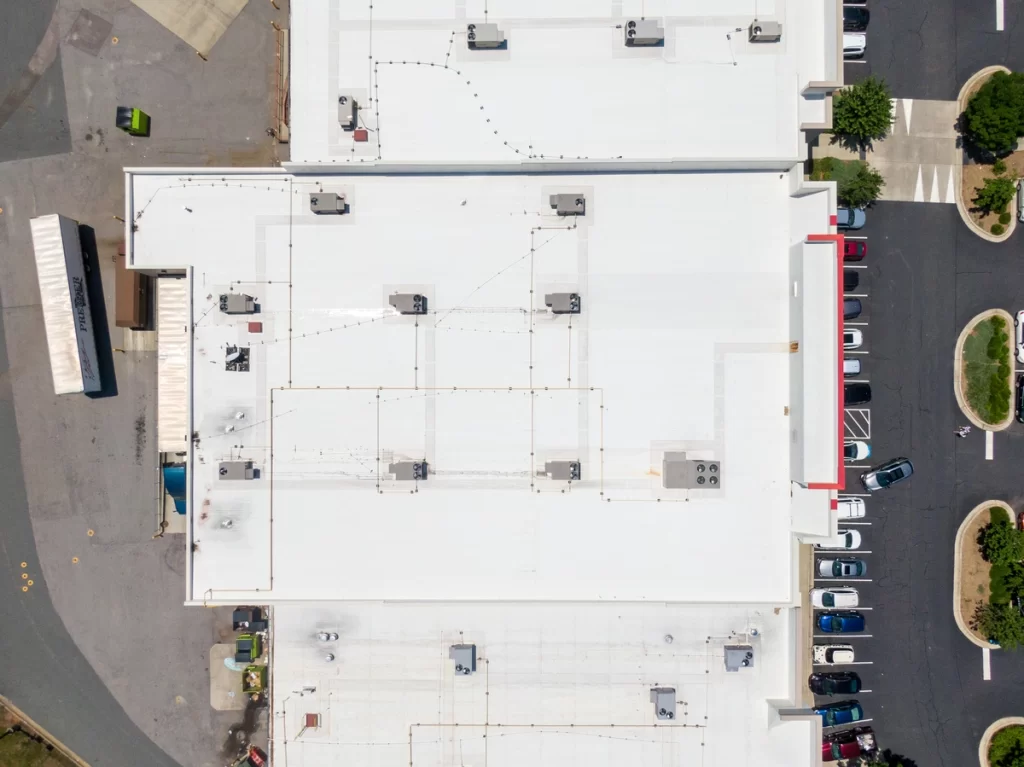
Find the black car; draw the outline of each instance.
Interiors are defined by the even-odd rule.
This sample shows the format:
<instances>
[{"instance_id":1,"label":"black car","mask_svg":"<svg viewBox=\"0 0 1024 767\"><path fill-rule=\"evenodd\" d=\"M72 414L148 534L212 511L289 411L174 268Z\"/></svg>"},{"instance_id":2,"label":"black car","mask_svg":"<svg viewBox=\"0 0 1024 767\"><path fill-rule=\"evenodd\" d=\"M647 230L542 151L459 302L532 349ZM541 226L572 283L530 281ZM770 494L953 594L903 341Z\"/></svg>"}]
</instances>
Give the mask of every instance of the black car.
<instances>
[{"instance_id":1,"label":"black car","mask_svg":"<svg viewBox=\"0 0 1024 767\"><path fill-rule=\"evenodd\" d=\"M860 300L856 298L848 298L844 300L844 320L851 320L859 317L862 311L862 305Z\"/></svg>"},{"instance_id":2,"label":"black car","mask_svg":"<svg viewBox=\"0 0 1024 767\"><path fill-rule=\"evenodd\" d=\"M857 288L859 284L859 274L854 270L844 270L843 275L843 284L845 292L851 292Z\"/></svg>"},{"instance_id":3,"label":"black car","mask_svg":"<svg viewBox=\"0 0 1024 767\"><path fill-rule=\"evenodd\" d=\"M1021 423L1024 423L1024 374L1018 374L1016 378L1016 389L1015 412L1016 420Z\"/></svg>"},{"instance_id":4,"label":"black car","mask_svg":"<svg viewBox=\"0 0 1024 767\"><path fill-rule=\"evenodd\" d=\"M866 31L870 18L870 11L864 6L855 7L843 6L843 31L862 32Z\"/></svg>"},{"instance_id":5,"label":"black car","mask_svg":"<svg viewBox=\"0 0 1024 767\"><path fill-rule=\"evenodd\" d=\"M809 689L814 693L820 695L836 695L857 694L862 688L860 676L854 672L829 672L827 673L815 673L810 676L808 682Z\"/></svg>"},{"instance_id":6,"label":"black car","mask_svg":"<svg viewBox=\"0 0 1024 767\"><path fill-rule=\"evenodd\" d=\"M871 389L869 384L865 383L848 383L844 385L844 402L845 406L866 404L871 402Z\"/></svg>"}]
</instances>

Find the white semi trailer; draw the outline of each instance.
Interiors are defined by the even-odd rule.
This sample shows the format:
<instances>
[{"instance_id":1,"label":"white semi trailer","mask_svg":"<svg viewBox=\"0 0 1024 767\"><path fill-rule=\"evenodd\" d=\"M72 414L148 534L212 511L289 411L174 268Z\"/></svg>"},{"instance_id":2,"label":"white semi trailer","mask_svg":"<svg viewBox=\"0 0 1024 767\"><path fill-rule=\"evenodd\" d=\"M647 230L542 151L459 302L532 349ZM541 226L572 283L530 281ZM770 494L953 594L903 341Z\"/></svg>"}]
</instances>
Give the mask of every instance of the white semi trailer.
<instances>
[{"instance_id":1,"label":"white semi trailer","mask_svg":"<svg viewBox=\"0 0 1024 767\"><path fill-rule=\"evenodd\" d=\"M98 392L101 388L101 380L81 245L77 221L57 214L53 214L30 219L44 321L54 384L55 394Z\"/></svg>"}]
</instances>

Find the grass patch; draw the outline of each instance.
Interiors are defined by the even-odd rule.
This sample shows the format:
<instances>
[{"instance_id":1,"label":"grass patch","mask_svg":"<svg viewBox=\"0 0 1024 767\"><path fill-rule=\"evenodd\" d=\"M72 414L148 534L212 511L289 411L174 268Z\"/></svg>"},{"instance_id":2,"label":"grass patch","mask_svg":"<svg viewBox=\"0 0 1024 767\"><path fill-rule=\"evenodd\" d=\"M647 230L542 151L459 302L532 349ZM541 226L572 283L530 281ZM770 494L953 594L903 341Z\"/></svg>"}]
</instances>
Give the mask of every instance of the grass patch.
<instances>
[{"instance_id":1,"label":"grass patch","mask_svg":"<svg viewBox=\"0 0 1024 767\"><path fill-rule=\"evenodd\" d=\"M1009 574L1009 568L1005 565L992 565L989 572L990 584L990 589L989 602L992 604L1009 604L1011 596L1007 588L1006 579Z\"/></svg>"},{"instance_id":2,"label":"grass patch","mask_svg":"<svg viewBox=\"0 0 1024 767\"><path fill-rule=\"evenodd\" d=\"M0 705L0 766L5 767L71 767L70 763L33 733L25 730L18 718L5 708Z\"/></svg>"},{"instance_id":3,"label":"grass patch","mask_svg":"<svg viewBox=\"0 0 1024 767\"><path fill-rule=\"evenodd\" d=\"M992 767L1012 767L1024 761L1024 726L1014 725L1000 730L995 733L990 743L989 750L989 761Z\"/></svg>"},{"instance_id":4,"label":"grass patch","mask_svg":"<svg viewBox=\"0 0 1024 767\"><path fill-rule=\"evenodd\" d=\"M994 425L1004 420L1009 412L1012 395L1010 380L1011 370L1007 325L1003 317L995 316L977 324L965 341L963 352L965 388L965 396L969 405L983 422Z\"/></svg>"}]
</instances>

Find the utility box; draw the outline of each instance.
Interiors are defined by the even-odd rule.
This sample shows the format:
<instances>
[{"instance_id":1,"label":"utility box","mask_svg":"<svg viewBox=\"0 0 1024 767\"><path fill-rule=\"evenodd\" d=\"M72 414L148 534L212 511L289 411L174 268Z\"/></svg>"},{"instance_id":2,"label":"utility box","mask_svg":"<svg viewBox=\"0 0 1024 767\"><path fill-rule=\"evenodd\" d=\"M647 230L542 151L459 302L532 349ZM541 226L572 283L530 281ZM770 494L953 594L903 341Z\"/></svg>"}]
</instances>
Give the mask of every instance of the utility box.
<instances>
[{"instance_id":1,"label":"utility box","mask_svg":"<svg viewBox=\"0 0 1024 767\"><path fill-rule=\"evenodd\" d=\"M221 294L219 298L219 307L221 312L231 315L244 314L251 314L255 313L255 301L253 297L246 294L239 294L231 293L229 294Z\"/></svg>"},{"instance_id":2,"label":"utility box","mask_svg":"<svg viewBox=\"0 0 1024 767\"><path fill-rule=\"evenodd\" d=\"M581 299L579 293L552 293L550 294L545 294L545 304L551 310L552 314L579 314L581 310Z\"/></svg>"},{"instance_id":3,"label":"utility box","mask_svg":"<svg viewBox=\"0 0 1024 767\"><path fill-rule=\"evenodd\" d=\"M389 304L399 313L403 315L422 315L427 313L427 297L421 294L405 293L397 293L389 296Z\"/></svg>"},{"instance_id":4,"label":"utility box","mask_svg":"<svg viewBox=\"0 0 1024 767\"><path fill-rule=\"evenodd\" d=\"M749 32L749 41L756 43L780 42L782 34L782 27L781 23L774 21L760 21L756 20L750 25Z\"/></svg>"},{"instance_id":5,"label":"utility box","mask_svg":"<svg viewBox=\"0 0 1024 767\"><path fill-rule=\"evenodd\" d=\"M338 98L338 120L341 127L344 131L352 131L357 127L358 113L358 105L356 99L351 94L341 94Z\"/></svg>"},{"instance_id":6,"label":"utility box","mask_svg":"<svg viewBox=\"0 0 1024 767\"><path fill-rule=\"evenodd\" d=\"M473 50L480 49L502 49L507 47L507 42L502 32L495 23L484 23L480 24L467 24L467 41L469 49Z\"/></svg>"},{"instance_id":7,"label":"utility box","mask_svg":"<svg viewBox=\"0 0 1024 767\"><path fill-rule=\"evenodd\" d=\"M578 216L585 215L586 207L585 195L578 193L559 193L550 195L549 202L551 208L555 210L558 216Z\"/></svg>"},{"instance_id":8,"label":"utility box","mask_svg":"<svg viewBox=\"0 0 1024 767\"><path fill-rule=\"evenodd\" d=\"M311 192L309 195L310 209L314 214L323 215L340 215L347 212L347 200L345 195L331 192Z\"/></svg>"},{"instance_id":9,"label":"utility box","mask_svg":"<svg viewBox=\"0 0 1024 767\"><path fill-rule=\"evenodd\" d=\"M223 480L250 480L254 478L255 474L251 461L226 461L219 464L219 478Z\"/></svg>"},{"instance_id":10,"label":"utility box","mask_svg":"<svg viewBox=\"0 0 1024 767\"><path fill-rule=\"evenodd\" d=\"M642 46L663 46L665 37L664 28L660 26L656 20L650 19L628 20L624 27L624 42L627 47Z\"/></svg>"}]
</instances>

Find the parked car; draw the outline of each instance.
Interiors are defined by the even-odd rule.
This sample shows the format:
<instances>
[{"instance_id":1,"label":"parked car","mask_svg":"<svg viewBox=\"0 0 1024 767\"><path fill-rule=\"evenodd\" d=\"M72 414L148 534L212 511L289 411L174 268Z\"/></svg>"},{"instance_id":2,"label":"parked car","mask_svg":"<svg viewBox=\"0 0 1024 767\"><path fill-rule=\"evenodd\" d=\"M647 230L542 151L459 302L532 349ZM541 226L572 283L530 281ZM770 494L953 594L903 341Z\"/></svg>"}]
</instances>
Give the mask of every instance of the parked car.
<instances>
[{"instance_id":1,"label":"parked car","mask_svg":"<svg viewBox=\"0 0 1024 767\"><path fill-rule=\"evenodd\" d=\"M854 649L852 645L844 644L829 644L827 645L814 645L812 653L813 663L819 665L841 665L853 663L855 658Z\"/></svg>"},{"instance_id":2,"label":"parked car","mask_svg":"<svg viewBox=\"0 0 1024 767\"><path fill-rule=\"evenodd\" d=\"M862 540L861 534L858 530L841 528L838 531L837 536L822 543L816 543L815 547L821 549L837 549L854 550L860 548Z\"/></svg>"},{"instance_id":3,"label":"parked car","mask_svg":"<svg viewBox=\"0 0 1024 767\"><path fill-rule=\"evenodd\" d=\"M858 693L862 688L860 677L857 673L848 671L841 672L825 672L812 674L809 678L808 682L809 690L818 695L845 695Z\"/></svg>"},{"instance_id":4,"label":"parked car","mask_svg":"<svg viewBox=\"0 0 1024 767\"><path fill-rule=\"evenodd\" d=\"M844 313L844 320L852 320L857 318L862 312L862 305L860 300L856 298L845 298L843 303Z\"/></svg>"},{"instance_id":5,"label":"parked car","mask_svg":"<svg viewBox=\"0 0 1024 767\"><path fill-rule=\"evenodd\" d=\"M910 477L913 473L913 465L909 459L901 457L888 461L869 471L864 473L860 477L863 485L869 492L889 487Z\"/></svg>"},{"instance_id":6,"label":"parked car","mask_svg":"<svg viewBox=\"0 0 1024 767\"><path fill-rule=\"evenodd\" d=\"M860 208L849 208L839 207L837 210L837 228L844 229L854 230L862 228L866 222L866 214L864 210Z\"/></svg>"},{"instance_id":7,"label":"parked car","mask_svg":"<svg viewBox=\"0 0 1024 767\"><path fill-rule=\"evenodd\" d=\"M871 399L871 389L869 384L865 383L848 383L844 385L844 406L859 405L870 403Z\"/></svg>"},{"instance_id":8,"label":"parked car","mask_svg":"<svg viewBox=\"0 0 1024 767\"><path fill-rule=\"evenodd\" d=\"M817 628L824 633L856 633L863 632L865 628L865 620L863 614L855 611L845 611L841 612L825 612L817 617Z\"/></svg>"},{"instance_id":9,"label":"parked car","mask_svg":"<svg viewBox=\"0 0 1024 767\"><path fill-rule=\"evenodd\" d=\"M1024 363L1024 309L1017 312L1014 320L1016 340L1016 353L1017 361Z\"/></svg>"},{"instance_id":10,"label":"parked car","mask_svg":"<svg viewBox=\"0 0 1024 767\"><path fill-rule=\"evenodd\" d=\"M822 746L822 761L825 762L854 759L860 756L862 753L856 738L832 736L827 736L823 739Z\"/></svg>"},{"instance_id":11,"label":"parked car","mask_svg":"<svg viewBox=\"0 0 1024 767\"><path fill-rule=\"evenodd\" d=\"M861 330L856 328L851 329L844 329L844 350L858 349L863 343L863 335Z\"/></svg>"},{"instance_id":12,"label":"parked car","mask_svg":"<svg viewBox=\"0 0 1024 767\"><path fill-rule=\"evenodd\" d=\"M843 27L844 31L862 32L866 31L870 18L870 11L864 6L843 6Z\"/></svg>"},{"instance_id":13,"label":"parked car","mask_svg":"<svg viewBox=\"0 0 1024 767\"><path fill-rule=\"evenodd\" d=\"M866 256L867 250L867 243L863 240L844 239L844 261L860 261Z\"/></svg>"},{"instance_id":14,"label":"parked car","mask_svg":"<svg viewBox=\"0 0 1024 767\"><path fill-rule=\"evenodd\" d=\"M866 34L859 32L844 32L843 37L843 53L844 59L858 59L863 57L866 51Z\"/></svg>"},{"instance_id":15,"label":"parked car","mask_svg":"<svg viewBox=\"0 0 1024 767\"><path fill-rule=\"evenodd\" d=\"M1024 423L1024 374L1018 374L1016 378L1015 419L1020 423Z\"/></svg>"},{"instance_id":16,"label":"parked car","mask_svg":"<svg viewBox=\"0 0 1024 767\"><path fill-rule=\"evenodd\" d=\"M859 595L856 589L848 587L811 589L810 600L813 607L821 609L830 608L856 608L859 604Z\"/></svg>"},{"instance_id":17,"label":"parked car","mask_svg":"<svg viewBox=\"0 0 1024 767\"><path fill-rule=\"evenodd\" d=\"M857 288L859 284L859 276L856 270L845 270L844 268L843 277L844 292L851 292Z\"/></svg>"},{"instance_id":18,"label":"parked car","mask_svg":"<svg viewBox=\"0 0 1024 767\"><path fill-rule=\"evenodd\" d=\"M815 713L821 716L824 727L833 727L846 724L851 724L864 719L863 709L857 701L844 701L814 708Z\"/></svg>"},{"instance_id":19,"label":"parked car","mask_svg":"<svg viewBox=\"0 0 1024 767\"><path fill-rule=\"evenodd\" d=\"M866 514L866 510L864 500L858 497L844 497L837 500L837 515L839 519L858 519L863 518Z\"/></svg>"},{"instance_id":20,"label":"parked car","mask_svg":"<svg viewBox=\"0 0 1024 767\"><path fill-rule=\"evenodd\" d=\"M861 362L859 359L851 358L844 358L843 365L843 371L844 377L853 377L861 374Z\"/></svg>"},{"instance_id":21,"label":"parked car","mask_svg":"<svg viewBox=\"0 0 1024 767\"><path fill-rule=\"evenodd\" d=\"M820 577L828 578L833 577L838 578L861 577L866 575L867 569L866 564L862 559L846 558L841 558L837 559L823 559L818 562L818 572Z\"/></svg>"},{"instance_id":22,"label":"parked car","mask_svg":"<svg viewBox=\"0 0 1024 767\"><path fill-rule=\"evenodd\" d=\"M846 441L844 444L844 456L845 460L852 461L865 460L870 457L871 451L870 447L867 442L859 440L854 441Z\"/></svg>"}]
</instances>

